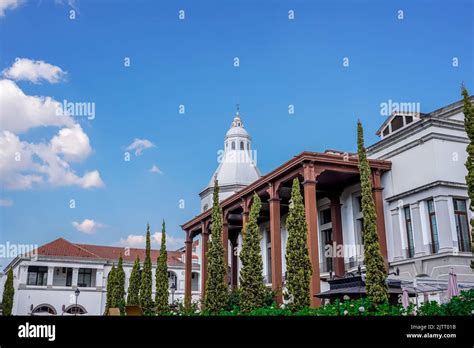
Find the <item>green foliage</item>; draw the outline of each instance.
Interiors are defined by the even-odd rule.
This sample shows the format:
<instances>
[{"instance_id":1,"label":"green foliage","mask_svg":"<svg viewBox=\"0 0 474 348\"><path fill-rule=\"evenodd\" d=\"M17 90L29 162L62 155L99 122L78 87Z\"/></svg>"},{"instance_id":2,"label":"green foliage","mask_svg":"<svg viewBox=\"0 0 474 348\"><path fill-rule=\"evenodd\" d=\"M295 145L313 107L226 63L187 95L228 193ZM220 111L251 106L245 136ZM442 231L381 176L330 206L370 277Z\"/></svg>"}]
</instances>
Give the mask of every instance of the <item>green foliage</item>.
<instances>
[{"instance_id":1,"label":"green foliage","mask_svg":"<svg viewBox=\"0 0 474 348\"><path fill-rule=\"evenodd\" d=\"M109 308L113 308L112 302L113 294L113 290L115 287L115 279L116 269L115 264L113 264L111 270L108 275L107 279L106 292L106 303L104 315L108 315Z\"/></svg>"},{"instance_id":2,"label":"green foliage","mask_svg":"<svg viewBox=\"0 0 474 348\"><path fill-rule=\"evenodd\" d=\"M151 244L150 243L150 227L147 223L146 242L146 254L143 267L139 298L140 300L140 305L145 315L149 315L153 313L152 288L152 267L150 255Z\"/></svg>"},{"instance_id":3,"label":"green foliage","mask_svg":"<svg viewBox=\"0 0 474 348\"><path fill-rule=\"evenodd\" d=\"M439 304L435 301L424 303L417 309L417 314L427 316L465 316L474 314L474 288L466 291L461 291L459 296L455 296L448 302L443 304Z\"/></svg>"},{"instance_id":4,"label":"green foliage","mask_svg":"<svg viewBox=\"0 0 474 348\"><path fill-rule=\"evenodd\" d=\"M208 278L205 285L204 308L211 313L217 313L223 310L227 304L228 290L226 282L226 270L224 260L224 247L222 239L222 231L223 227L222 214L222 209L219 204L219 188L217 179L215 179L214 185L213 200L211 234L212 232L209 249L207 253L208 261Z\"/></svg>"},{"instance_id":5,"label":"green foliage","mask_svg":"<svg viewBox=\"0 0 474 348\"><path fill-rule=\"evenodd\" d=\"M373 197L371 177L371 170L368 162L364 145L363 128L359 120L357 130L358 155L360 176L362 201L362 212L364 220L364 228L363 232L364 246L364 263L366 267L366 284L367 294L375 303L380 304L388 301L388 287L386 281L387 275L383 258L381 254L376 223L376 212Z\"/></svg>"},{"instance_id":6,"label":"green foliage","mask_svg":"<svg viewBox=\"0 0 474 348\"><path fill-rule=\"evenodd\" d=\"M125 313L125 298L124 300L125 292L125 274L123 268L123 260L121 254L120 256L117 267L115 270L113 281L112 295L111 302L111 308L119 308L122 315L126 314Z\"/></svg>"},{"instance_id":7,"label":"green foliage","mask_svg":"<svg viewBox=\"0 0 474 348\"><path fill-rule=\"evenodd\" d=\"M128 293L127 298L127 306L138 306L140 302L139 301L139 293L141 280L140 269L140 261L138 256L137 256L132 269L129 281Z\"/></svg>"},{"instance_id":8,"label":"green foliage","mask_svg":"<svg viewBox=\"0 0 474 348\"><path fill-rule=\"evenodd\" d=\"M169 285L168 276L167 261L166 238L166 234L165 223L163 220L162 227L162 232L161 239L160 252L159 256L157 260L156 279L155 305L156 310L156 314L161 315L169 311L169 290L168 292Z\"/></svg>"},{"instance_id":9,"label":"green foliage","mask_svg":"<svg viewBox=\"0 0 474 348\"><path fill-rule=\"evenodd\" d=\"M468 155L465 164L467 170L467 174L465 178L467 186L467 190L470 201L470 210L474 213L474 108L470 100L469 95L467 90L463 84L462 89L462 93L464 105L464 123L466 132L469 139L469 143L466 149ZM474 252L474 218L472 218L470 222L471 226L471 252ZM474 269L474 260L471 260L471 268Z\"/></svg>"},{"instance_id":10,"label":"green foliage","mask_svg":"<svg viewBox=\"0 0 474 348\"><path fill-rule=\"evenodd\" d=\"M2 297L3 314L4 316L8 316L12 315L12 310L13 306L14 296L13 271L11 267L8 271L6 281L4 285L3 298Z\"/></svg>"},{"instance_id":11,"label":"green foliage","mask_svg":"<svg viewBox=\"0 0 474 348\"><path fill-rule=\"evenodd\" d=\"M249 220L244 227L243 242L240 257L242 263L242 267L240 273L241 298L240 309L244 312L248 312L263 306L265 299L265 287L263 279L263 263L260 251L261 234L258 222L261 206L261 202L259 196L255 193L253 196L253 203L250 212Z\"/></svg>"},{"instance_id":12,"label":"green foliage","mask_svg":"<svg viewBox=\"0 0 474 348\"><path fill-rule=\"evenodd\" d=\"M290 207L286 223L288 234L286 253L287 274L286 283L288 293L284 296L289 299L289 305L292 310L297 311L310 305L310 279L312 272L307 243L307 227L302 195L301 196L299 180L296 177L293 182Z\"/></svg>"}]
</instances>

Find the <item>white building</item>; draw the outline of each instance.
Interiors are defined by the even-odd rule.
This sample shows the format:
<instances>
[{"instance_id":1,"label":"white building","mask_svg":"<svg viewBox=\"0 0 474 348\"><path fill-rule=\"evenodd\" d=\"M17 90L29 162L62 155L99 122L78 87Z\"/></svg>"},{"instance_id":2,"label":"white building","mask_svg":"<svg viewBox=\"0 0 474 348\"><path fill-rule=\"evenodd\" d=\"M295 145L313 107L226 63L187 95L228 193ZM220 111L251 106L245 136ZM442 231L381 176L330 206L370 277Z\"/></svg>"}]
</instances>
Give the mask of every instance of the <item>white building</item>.
<instances>
[{"instance_id":1,"label":"white building","mask_svg":"<svg viewBox=\"0 0 474 348\"><path fill-rule=\"evenodd\" d=\"M127 290L133 264L138 255L142 265L145 258L145 249L78 244L60 238L38 248L31 256L18 256L6 267L5 274L9 267L13 268L15 293L14 298L13 315L42 315L46 314L59 315L79 314L100 315L104 314L106 299L106 286L107 278L113 264L117 265L119 257L122 254L125 277L125 285ZM183 253L179 251L168 251L168 270L170 286L170 302L183 301L184 291L184 272ZM196 254L193 258L193 282L192 289L193 293L200 294L198 258ZM159 250L151 250L153 282L153 297L154 299L156 261L159 254ZM76 304L75 289L81 290ZM175 291L171 291L172 284L176 287Z\"/></svg>"}]
</instances>

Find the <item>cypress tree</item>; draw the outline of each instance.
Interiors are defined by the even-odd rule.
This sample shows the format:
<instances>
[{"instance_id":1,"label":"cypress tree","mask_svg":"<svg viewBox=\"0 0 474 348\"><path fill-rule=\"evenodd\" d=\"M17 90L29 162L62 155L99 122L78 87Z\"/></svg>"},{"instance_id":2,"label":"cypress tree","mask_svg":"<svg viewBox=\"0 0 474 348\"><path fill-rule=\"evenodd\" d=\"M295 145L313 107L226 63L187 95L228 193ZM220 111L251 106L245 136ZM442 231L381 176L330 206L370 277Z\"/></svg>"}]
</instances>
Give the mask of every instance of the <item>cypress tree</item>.
<instances>
[{"instance_id":1,"label":"cypress tree","mask_svg":"<svg viewBox=\"0 0 474 348\"><path fill-rule=\"evenodd\" d=\"M146 254L143 267L142 274L140 290L140 305L145 315L150 315L153 309L152 296L152 267L150 253L151 248L150 235L150 227L147 223L146 244Z\"/></svg>"},{"instance_id":2,"label":"cypress tree","mask_svg":"<svg viewBox=\"0 0 474 348\"><path fill-rule=\"evenodd\" d=\"M470 100L468 92L464 85L462 87L462 93L464 105L464 123L466 132L469 139L469 143L466 149L468 155L465 164L467 171L466 180L468 196L470 200L470 210L474 213L474 108ZM471 252L474 252L474 218L470 219L471 229ZM474 261L471 259L471 269L474 269Z\"/></svg>"},{"instance_id":3,"label":"cypress tree","mask_svg":"<svg viewBox=\"0 0 474 348\"><path fill-rule=\"evenodd\" d=\"M115 265L114 263L108 275L107 279L106 292L106 305L104 315L108 315L110 313L108 313L110 308L113 308L113 293L115 286L115 276L116 270Z\"/></svg>"},{"instance_id":4,"label":"cypress tree","mask_svg":"<svg viewBox=\"0 0 474 348\"><path fill-rule=\"evenodd\" d=\"M8 316L12 315L12 312L14 296L13 271L11 267L8 271L7 276L6 283L5 281L3 296L2 300L3 310L3 314L4 316Z\"/></svg>"},{"instance_id":5,"label":"cypress tree","mask_svg":"<svg viewBox=\"0 0 474 348\"><path fill-rule=\"evenodd\" d=\"M362 123L358 121L357 131L358 157L361 187L361 199L363 219L364 258L364 262L366 269L366 287L367 295L375 304L379 304L388 301L388 287L386 281L387 275L383 258L380 249L376 223L376 213L372 190L371 171L365 150Z\"/></svg>"},{"instance_id":6,"label":"cypress tree","mask_svg":"<svg viewBox=\"0 0 474 348\"><path fill-rule=\"evenodd\" d=\"M168 292L169 285L168 276L167 261L166 238L166 234L165 223L163 219L162 228L161 242L160 249L160 253L157 260L156 277L156 287L155 298L156 314L163 314L169 312L169 290Z\"/></svg>"},{"instance_id":7,"label":"cypress tree","mask_svg":"<svg viewBox=\"0 0 474 348\"><path fill-rule=\"evenodd\" d=\"M222 209L219 204L219 188L217 179L215 179L214 184L211 233L211 237L209 249L207 253L208 261L208 278L206 282L204 305L205 309L212 313L217 313L226 307L228 296L228 288L225 280L226 276L226 272L224 260L224 248L222 238L223 221L222 220Z\"/></svg>"},{"instance_id":8,"label":"cypress tree","mask_svg":"<svg viewBox=\"0 0 474 348\"><path fill-rule=\"evenodd\" d=\"M286 280L287 296L290 300L289 304L292 310L300 310L310 305L310 279L312 272L307 242L307 228L304 204L300 189L300 184L298 178L294 178L293 182L290 206L286 224L288 232L288 238L286 252L287 278Z\"/></svg>"},{"instance_id":9,"label":"cypress tree","mask_svg":"<svg viewBox=\"0 0 474 348\"><path fill-rule=\"evenodd\" d=\"M127 298L127 306L139 306L139 293L141 280L140 269L140 261L138 255L137 255L130 275L128 291Z\"/></svg>"},{"instance_id":10,"label":"cypress tree","mask_svg":"<svg viewBox=\"0 0 474 348\"><path fill-rule=\"evenodd\" d=\"M125 274L123 268L123 259L121 255L120 255L117 268L115 269L114 280L114 286L112 292L112 307L120 309L120 312L123 316L125 313L125 298L124 300L125 292Z\"/></svg>"},{"instance_id":11,"label":"cypress tree","mask_svg":"<svg viewBox=\"0 0 474 348\"><path fill-rule=\"evenodd\" d=\"M265 287L263 279L263 264L260 252L260 244L261 238L260 229L258 225L258 220L261 207L261 201L256 192L253 196L253 203L250 212L249 220L243 229L245 230L240 258L242 263L242 268L240 273L241 295L241 300L240 307L243 312L248 312L264 306L265 298Z\"/></svg>"}]
</instances>

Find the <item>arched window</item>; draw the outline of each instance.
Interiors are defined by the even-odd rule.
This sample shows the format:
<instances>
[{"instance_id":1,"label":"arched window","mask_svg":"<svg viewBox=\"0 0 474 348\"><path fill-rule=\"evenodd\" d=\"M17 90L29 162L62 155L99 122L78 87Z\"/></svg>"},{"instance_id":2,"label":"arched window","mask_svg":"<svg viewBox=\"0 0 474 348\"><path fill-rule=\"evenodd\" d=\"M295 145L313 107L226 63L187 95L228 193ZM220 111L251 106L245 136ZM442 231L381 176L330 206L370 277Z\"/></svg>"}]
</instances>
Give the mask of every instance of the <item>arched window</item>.
<instances>
[{"instance_id":1,"label":"arched window","mask_svg":"<svg viewBox=\"0 0 474 348\"><path fill-rule=\"evenodd\" d=\"M234 150L235 150L235 141L232 141L232 145L231 149Z\"/></svg>"},{"instance_id":2,"label":"arched window","mask_svg":"<svg viewBox=\"0 0 474 348\"><path fill-rule=\"evenodd\" d=\"M242 140L240 143L240 150L244 150L244 143Z\"/></svg>"},{"instance_id":3,"label":"arched window","mask_svg":"<svg viewBox=\"0 0 474 348\"><path fill-rule=\"evenodd\" d=\"M70 314L79 315L86 314L87 312L84 307L83 307L79 305L70 305L65 311L65 313Z\"/></svg>"},{"instance_id":4,"label":"arched window","mask_svg":"<svg viewBox=\"0 0 474 348\"><path fill-rule=\"evenodd\" d=\"M203 208L203 212L204 212L208 210L208 204L205 204Z\"/></svg>"},{"instance_id":5,"label":"arched window","mask_svg":"<svg viewBox=\"0 0 474 348\"><path fill-rule=\"evenodd\" d=\"M40 304L42 305L38 305L37 307L33 309L32 314L32 315L39 314L39 315L43 314L47 314L56 315L56 311L53 306L52 306L48 304Z\"/></svg>"},{"instance_id":6,"label":"arched window","mask_svg":"<svg viewBox=\"0 0 474 348\"><path fill-rule=\"evenodd\" d=\"M250 151L250 143L247 143L247 150Z\"/></svg>"},{"instance_id":7,"label":"arched window","mask_svg":"<svg viewBox=\"0 0 474 348\"><path fill-rule=\"evenodd\" d=\"M225 143L225 147L227 150L228 146L228 142Z\"/></svg>"}]
</instances>

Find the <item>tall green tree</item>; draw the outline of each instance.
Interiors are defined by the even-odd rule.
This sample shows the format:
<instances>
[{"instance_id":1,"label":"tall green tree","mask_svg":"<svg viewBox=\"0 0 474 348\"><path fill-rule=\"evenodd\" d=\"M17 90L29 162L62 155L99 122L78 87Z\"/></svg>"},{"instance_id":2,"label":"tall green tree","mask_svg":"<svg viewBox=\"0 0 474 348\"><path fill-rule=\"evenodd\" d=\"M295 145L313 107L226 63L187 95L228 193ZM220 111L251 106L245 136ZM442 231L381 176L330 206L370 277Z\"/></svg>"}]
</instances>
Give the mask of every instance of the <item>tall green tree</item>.
<instances>
[{"instance_id":1,"label":"tall green tree","mask_svg":"<svg viewBox=\"0 0 474 348\"><path fill-rule=\"evenodd\" d=\"M153 313L152 288L152 266L150 254L151 247L150 236L150 227L147 223L146 242L146 254L143 267L142 274L140 290L140 305L145 315L149 315Z\"/></svg>"},{"instance_id":2,"label":"tall green tree","mask_svg":"<svg viewBox=\"0 0 474 348\"><path fill-rule=\"evenodd\" d=\"M381 253L377 231L376 220L376 213L373 195L371 177L372 179L371 169L368 161L364 144L364 140L362 124L358 120L357 131L358 157L361 187L361 196L362 212L363 216L364 262L366 269L366 287L367 295L374 303L379 304L388 301L387 273L385 267L384 260Z\"/></svg>"},{"instance_id":3,"label":"tall green tree","mask_svg":"<svg viewBox=\"0 0 474 348\"><path fill-rule=\"evenodd\" d=\"M119 308L122 315L126 314L125 313L125 273L123 267L123 259L121 255L120 255L117 267L115 270L114 279L114 286L112 290L112 295L111 306L115 308Z\"/></svg>"},{"instance_id":4,"label":"tall green tree","mask_svg":"<svg viewBox=\"0 0 474 348\"><path fill-rule=\"evenodd\" d=\"M12 315L12 310L13 306L14 296L13 271L11 267L8 271L6 281L4 285L3 298L2 297L3 314L4 316L8 316Z\"/></svg>"},{"instance_id":5,"label":"tall green tree","mask_svg":"<svg viewBox=\"0 0 474 348\"><path fill-rule=\"evenodd\" d=\"M167 263L166 236L165 222L163 219L162 227L161 242L160 249L160 253L157 260L156 279L155 306L157 314L166 314L169 310L169 285Z\"/></svg>"},{"instance_id":6,"label":"tall green tree","mask_svg":"<svg viewBox=\"0 0 474 348\"><path fill-rule=\"evenodd\" d=\"M474 108L470 99L469 94L467 90L463 84L462 87L462 93L464 105L464 123L466 132L469 139L469 143L466 149L468 155L465 164L467 170L466 181L468 194L470 201L470 210L474 213ZM474 252L474 218L472 218L470 222L471 226L471 252ZM474 269L474 261L471 259L471 269Z\"/></svg>"},{"instance_id":7,"label":"tall green tree","mask_svg":"<svg viewBox=\"0 0 474 348\"><path fill-rule=\"evenodd\" d=\"M140 260L137 254L131 273L129 281L128 291L127 298L127 306L138 306L140 302L139 297L140 286L141 282L140 267Z\"/></svg>"},{"instance_id":8,"label":"tall green tree","mask_svg":"<svg viewBox=\"0 0 474 348\"><path fill-rule=\"evenodd\" d=\"M205 309L212 313L217 313L223 309L226 305L228 297L228 288L225 280L226 276L226 270L224 260L224 247L222 239L223 222L222 219L222 209L219 204L219 188L217 179L215 179L214 184L211 229L211 237L209 249L207 253L208 261L208 277L206 283L204 303Z\"/></svg>"},{"instance_id":9,"label":"tall green tree","mask_svg":"<svg viewBox=\"0 0 474 348\"><path fill-rule=\"evenodd\" d=\"M304 204L300 189L300 184L297 177L293 181L290 206L286 224L288 232L288 238L286 252L287 275L286 282L287 292L286 296L289 300L289 305L292 310L299 310L310 305L310 282L312 271L307 242L307 228Z\"/></svg>"},{"instance_id":10,"label":"tall green tree","mask_svg":"<svg viewBox=\"0 0 474 348\"><path fill-rule=\"evenodd\" d=\"M107 277L106 292L106 305L104 315L108 315L109 313L109 309L114 307L113 304L113 292L115 288L115 280L116 268L114 263Z\"/></svg>"},{"instance_id":11,"label":"tall green tree","mask_svg":"<svg viewBox=\"0 0 474 348\"><path fill-rule=\"evenodd\" d=\"M250 212L249 220L244 228L245 232L243 238L242 249L240 253L240 258L242 263L242 267L240 273L241 299L240 307L243 312L248 312L264 306L265 300L265 287L263 277L263 264L260 249L261 234L258 222L261 206L261 201L256 192L253 196L253 201Z\"/></svg>"}]
</instances>

